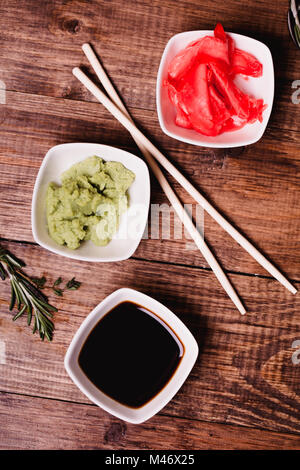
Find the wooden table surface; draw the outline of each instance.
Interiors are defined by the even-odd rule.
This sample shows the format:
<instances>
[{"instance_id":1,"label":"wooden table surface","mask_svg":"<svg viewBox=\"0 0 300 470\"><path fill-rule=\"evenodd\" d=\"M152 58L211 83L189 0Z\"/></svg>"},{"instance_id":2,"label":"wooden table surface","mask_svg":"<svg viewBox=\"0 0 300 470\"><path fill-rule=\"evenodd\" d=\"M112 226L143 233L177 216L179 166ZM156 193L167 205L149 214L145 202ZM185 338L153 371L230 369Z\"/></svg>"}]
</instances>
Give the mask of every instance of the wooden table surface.
<instances>
[{"instance_id":1,"label":"wooden table surface","mask_svg":"<svg viewBox=\"0 0 300 470\"><path fill-rule=\"evenodd\" d=\"M300 364L292 363L293 342L300 339L300 296L291 294L272 278L206 214L205 219L205 236L245 303L248 313L243 318L229 300L199 252L185 240L156 238L143 240L132 257L126 261L107 264L87 263L56 256L34 243L31 228L31 199L35 179L47 150L54 145L66 142L95 142L119 147L139 154L128 132L72 77L72 66L85 66L94 78L80 47L85 41L92 44L139 126L195 185L203 191L221 212L235 224L300 288L300 201L299 184L300 162L300 105L292 102L293 82L300 79L300 54L289 38L287 27L287 0L241 2L236 0L222 1L123 0L57 1L13 0L0 5L0 80L6 85L6 104L0 104L0 231L1 243L27 262L27 274L47 277L50 284L60 275L66 280L74 275L83 284L79 290L57 298L48 288L49 300L60 309L55 316L55 331L53 343L43 342L27 328L25 317L13 324L8 307L10 292L8 282L0 282L0 449L300 449ZM137 289L162 302L179 316L196 337L200 351L196 364L184 385L168 405L153 418L141 425L128 424L108 414L93 404L77 389L64 370L63 358L72 337L87 314L112 291L125 286ZM245 148L212 150L182 143L164 135L158 123L155 101L156 76L162 52L169 38L182 31L212 28L220 20L227 30L251 36L266 43L273 53L276 79L275 101L267 131L259 142ZM168 203L153 177L151 187L153 204ZM192 203L191 198L169 178L184 203Z\"/></svg>"}]
</instances>

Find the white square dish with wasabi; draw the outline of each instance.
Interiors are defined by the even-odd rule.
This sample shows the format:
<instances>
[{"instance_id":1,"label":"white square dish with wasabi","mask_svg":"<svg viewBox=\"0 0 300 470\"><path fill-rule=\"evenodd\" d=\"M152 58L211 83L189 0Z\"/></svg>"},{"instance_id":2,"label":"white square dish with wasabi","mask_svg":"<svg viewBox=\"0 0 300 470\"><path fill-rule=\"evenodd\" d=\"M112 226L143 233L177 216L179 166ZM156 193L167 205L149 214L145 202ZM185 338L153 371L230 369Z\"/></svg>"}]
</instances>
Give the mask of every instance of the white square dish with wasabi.
<instances>
[{"instance_id":1,"label":"white square dish with wasabi","mask_svg":"<svg viewBox=\"0 0 300 470\"><path fill-rule=\"evenodd\" d=\"M135 251L143 235L147 220L150 200L150 181L148 168L143 160L123 150L99 144L85 143L60 144L49 150L42 163L35 184L32 202L32 230L35 241L45 248L55 253L72 258L88 261L117 261L129 258Z\"/></svg>"}]
</instances>

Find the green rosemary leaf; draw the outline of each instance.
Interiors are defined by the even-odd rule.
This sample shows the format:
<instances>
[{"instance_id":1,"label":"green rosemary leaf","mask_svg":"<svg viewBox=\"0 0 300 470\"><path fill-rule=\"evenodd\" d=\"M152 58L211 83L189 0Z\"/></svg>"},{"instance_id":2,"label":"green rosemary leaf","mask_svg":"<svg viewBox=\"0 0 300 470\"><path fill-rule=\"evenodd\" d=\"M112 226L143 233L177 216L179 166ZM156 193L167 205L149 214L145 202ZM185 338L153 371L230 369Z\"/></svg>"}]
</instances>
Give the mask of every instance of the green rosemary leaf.
<instances>
[{"instance_id":1,"label":"green rosemary leaf","mask_svg":"<svg viewBox=\"0 0 300 470\"><path fill-rule=\"evenodd\" d=\"M69 281L67 282L66 287L69 290L76 290L80 288L81 284L81 282L75 280L75 277L74 277Z\"/></svg>"},{"instance_id":2,"label":"green rosemary leaf","mask_svg":"<svg viewBox=\"0 0 300 470\"><path fill-rule=\"evenodd\" d=\"M21 306L21 299L20 297L19 288L16 282L14 277L12 277L11 280L11 285L13 288L15 293L17 305L17 309L19 310Z\"/></svg>"},{"instance_id":3,"label":"green rosemary leaf","mask_svg":"<svg viewBox=\"0 0 300 470\"><path fill-rule=\"evenodd\" d=\"M48 303L44 302L40 300L38 300L38 304L46 309L48 312L47 314L51 316L52 316L52 313L50 313L51 311L56 312L59 310L57 308L53 306Z\"/></svg>"},{"instance_id":4,"label":"green rosemary leaf","mask_svg":"<svg viewBox=\"0 0 300 470\"><path fill-rule=\"evenodd\" d=\"M36 309L40 314L44 314L51 318L53 317L53 316L52 312L48 311L48 309L41 305L37 300L33 300L33 304Z\"/></svg>"},{"instance_id":5,"label":"green rosemary leaf","mask_svg":"<svg viewBox=\"0 0 300 470\"><path fill-rule=\"evenodd\" d=\"M52 321L48 318L45 316L43 316L43 318L41 320L42 325L45 326L45 330L47 330L47 327L50 327L50 330L49 331L54 329L54 325Z\"/></svg>"},{"instance_id":6,"label":"green rosemary leaf","mask_svg":"<svg viewBox=\"0 0 300 470\"><path fill-rule=\"evenodd\" d=\"M34 324L32 332L34 334L36 332L37 326L36 322L36 318L35 317Z\"/></svg>"},{"instance_id":7,"label":"green rosemary leaf","mask_svg":"<svg viewBox=\"0 0 300 470\"><path fill-rule=\"evenodd\" d=\"M29 308L28 310L27 321L27 325L30 326L32 318L32 308Z\"/></svg>"},{"instance_id":8,"label":"green rosemary leaf","mask_svg":"<svg viewBox=\"0 0 300 470\"><path fill-rule=\"evenodd\" d=\"M46 283L46 278L47 277L43 276L40 278L36 277L32 277L30 278L33 283L40 289L43 289Z\"/></svg>"},{"instance_id":9,"label":"green rosemary leaf","mask_svg":"<svg viewBox=\"0 0 300 470\"><path fill-rule=\"evenodd\" d=\"M63 292L62 289L57 288L53 288L53 290L55 294L55 295L59 296L63 296Z\"/></svg>"},{"instance_id":10,"label":"green rosemary leaf","mask_svg":"<svg viewBox=\"0 0 300 470\"><path fill-rule=\"evenodd\" d=\"M17 267L21 268L26 266L25 262L22 260L21 260L11 253L9 252L7 252L6 255L7 259Z\"/></svg>"},{"instance_id":11,"label":"green rosemary leaf","mask_svg":"<svg viewBox=\"0 0 300 470\"><path fill-rule=\"evenodd\" d=\"M14 316L12 320L14 321L16 320L24 313L26 309L26 305L24 305L18 313Z\"/></svg>"},{"instance_id":12,"label":"green rosemary leaf","mask_svg":"<svg viewBox=\"0 0 300 470\"><path fill-rule=\"evenodd\" d=\"M36 325L37 330L40 331L41 327L39 319L39 316L37 315L35 315Z\"/></svg>"},{"instance_id":13,"label":"green rosemary leaf","mask_svg":"<svg viewBox=\"0 0 300 470\"><path fill-rule=\"evenodd\" d=\"M298 44L299 48L300 46L300 30L298 26L298 25L295 24L295 34L296 40Z\"/></svg>"},{"instance_id":14,"label":"green rosemary leaf","mask_svg":"<svg viewBox=\"0 0 300 470\"><path fill-rule=\"evenodd\" d=\"M13 310L13 309L15 305L16 300L16 296L13 285L11 282L11 298L9 308L10 311Z\"/></svg>"},{"instance_id":15,"label":"green rosemary leaf","mask_svg":"<svg viewBox=\"0 0 300 470\"><path fill-rule=\"evenodd\" d=\"M5 280L7 276L7 274L2 264L0 262L0 278L3 280Z\"/></svg>"},{"instance_id":16,"label":"green rosemary leaf","mask_svg":"<svg viewBox=\"0 0 300 470\"><path fill-rule=\"evenodd\" d=\"M62 282L62 277L60 277L57 279L56 280L53 285L53 286L57 286L61 284Z\"/></svg>"},{"instance_id":17,"label":"green rosemary leaf","mask_svg":"<svg viewBox=\"0 0 300 470\"><path fill-rule=\"evenodd\" d=\"M49 334L48 331L45 331L45 335L48 341L52 341L52 335Z\"/></svg>"}]
</instances>

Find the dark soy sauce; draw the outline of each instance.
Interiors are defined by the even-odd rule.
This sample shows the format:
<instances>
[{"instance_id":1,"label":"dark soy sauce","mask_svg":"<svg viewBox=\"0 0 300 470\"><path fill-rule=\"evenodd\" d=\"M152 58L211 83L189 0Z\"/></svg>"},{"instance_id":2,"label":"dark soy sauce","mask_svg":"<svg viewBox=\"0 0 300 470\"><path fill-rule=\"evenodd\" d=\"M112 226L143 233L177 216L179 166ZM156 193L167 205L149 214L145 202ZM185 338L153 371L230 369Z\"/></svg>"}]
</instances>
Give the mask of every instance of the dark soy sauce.
<instances>
[{"instance_id":1,"label":"dark soy sauce","mask_svg":"<svg viewBox=\"0 0 300 470\"><path fill-rule=\"evenodd\" d=\"M82 370L92 383L104 393L121 403L134 408L140 407L152 399L167 383L174 373L184 353L184 347L171 328L157 316L142 306L127 301L121 303L105 315L95 326L87 338L80 352L78 361Z\"/></svg>"}]
</instances>

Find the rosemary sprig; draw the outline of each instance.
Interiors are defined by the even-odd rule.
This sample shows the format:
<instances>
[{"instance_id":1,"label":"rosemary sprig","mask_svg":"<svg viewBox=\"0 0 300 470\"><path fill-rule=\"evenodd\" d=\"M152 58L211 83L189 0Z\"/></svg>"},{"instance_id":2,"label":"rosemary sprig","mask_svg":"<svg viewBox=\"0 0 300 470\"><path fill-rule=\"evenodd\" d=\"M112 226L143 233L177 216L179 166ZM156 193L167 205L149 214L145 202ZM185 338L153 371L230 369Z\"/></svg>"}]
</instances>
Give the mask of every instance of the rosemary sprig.
<instances>
[{"instance_id":1,"label":"rosemary sprig","mask_svg":"<svg viewBox=\"0 0 300 470\"><path fill-rule=\"evenodd\" d=\"M7 250L0 246L0 276L2 280L9 278L11 287L11 299L9 309L12 310L15 306L18 311L13 318L14 322L25 313L27 313L27 324L31 325L33 316L33 333L38 331L41 339L44 340L45 336L51 342L53 335L54 325L51 320L53 313L57 311L55 307L49 304L47 296L41 292L38 285L24 273L22 269L25 265L23 261L17 258ZM43 280L40 285L41 287L47 282Z\"/></svg>"}]
</instances>

